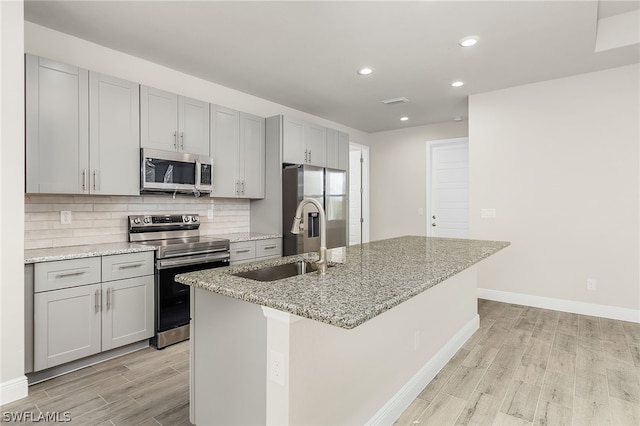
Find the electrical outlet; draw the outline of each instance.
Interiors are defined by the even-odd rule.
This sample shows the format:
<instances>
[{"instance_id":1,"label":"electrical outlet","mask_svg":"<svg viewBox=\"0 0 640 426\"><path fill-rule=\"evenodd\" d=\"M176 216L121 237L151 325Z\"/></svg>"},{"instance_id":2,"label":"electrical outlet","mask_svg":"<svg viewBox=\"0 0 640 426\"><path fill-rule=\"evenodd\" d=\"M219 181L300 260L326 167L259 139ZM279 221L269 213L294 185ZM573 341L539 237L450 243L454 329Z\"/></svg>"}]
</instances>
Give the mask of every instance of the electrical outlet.
<instances>
[{"instance_id":1,"label":"electrical outlet","mask_svg":"<svg viewBox=\"0 0 640 426\"><path fill-rule=\"evenodd\" d=\"M276 351L270 350L270 379L277 384L284 385L284 357L282 353Z\"/></svg>"},{"instance_id":2,"label":"electrical outlet","mask_svg":"<svg viewBox=\"0 0 640 426\"><path fill-rule=\"evenodd\" d=\"M213 220L213 207L207 210L207 218L211 220L212 218Z\"/></svg>"},{"instance_id":3,"label":"electrical outlet","mask_svg":"<svg viewBox=\"0 0 640 426\"><path fill-rule=\"evenodd\" d=\"M60 211L60 223L64 225L66 225L71 224L72 220L72 218L71 211Z\"/></svg>"},{"instance_id":4,"label":"electrical outlet","mask_svg":"<svg viewBox=\"0 0 640 426\"><path fill-rule=\"evenodd\" d=\"M596 291L597 289L597 283L596 279L592 278L588 278L587 281L586 286L587 290L592 291Z\"/></svg>"}]
</instances>

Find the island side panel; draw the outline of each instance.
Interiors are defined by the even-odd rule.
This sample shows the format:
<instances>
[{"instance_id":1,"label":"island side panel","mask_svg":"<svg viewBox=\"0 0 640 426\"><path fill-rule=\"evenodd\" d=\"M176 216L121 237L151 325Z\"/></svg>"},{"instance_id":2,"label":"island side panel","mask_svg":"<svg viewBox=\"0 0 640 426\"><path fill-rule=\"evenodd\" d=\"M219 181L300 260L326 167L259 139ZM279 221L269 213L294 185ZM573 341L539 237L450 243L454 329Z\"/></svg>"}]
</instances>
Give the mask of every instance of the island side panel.
<instances>
[{"instance_id":1,"label":"island side panel","mask_svg":"<svg viewBox=\"0 0 640 426\"><path fill-rule=\"evenodd\" d=\"M308 319L290 323L288 348L268 334L267 350L285 353L287 371L285 375L289 399L287 404L288 424L345 425L366 424L374 417L380 418L380 410L387 411L387 416L398 416L465 341L478 326L477 303L477 268L473 267L458 274L363 324L351 330L343 329ZM281 403L267 394L267 412L282 412L282 410L271 410L268 404ZM463 330L467 332L465 339L454 342ZM430 362L430 371L425 376L425 366ZM268 415L266 424L275 424L270 420ZM397 397L398 393L405 395L404 399Z\"/></svg>"},{"instance_id":2,"label":"island side panel","mask_svg":"<svg viewBox=\"0 0 640 426\"><path fill-rule=\"evenodd\" d=\"M190 421L196 425L233 425L266 424L266 319L262 312L261 306L226 297L203 289L191 287L191 341L190 396L191 410Z\"/></svg>"}]
</instances>

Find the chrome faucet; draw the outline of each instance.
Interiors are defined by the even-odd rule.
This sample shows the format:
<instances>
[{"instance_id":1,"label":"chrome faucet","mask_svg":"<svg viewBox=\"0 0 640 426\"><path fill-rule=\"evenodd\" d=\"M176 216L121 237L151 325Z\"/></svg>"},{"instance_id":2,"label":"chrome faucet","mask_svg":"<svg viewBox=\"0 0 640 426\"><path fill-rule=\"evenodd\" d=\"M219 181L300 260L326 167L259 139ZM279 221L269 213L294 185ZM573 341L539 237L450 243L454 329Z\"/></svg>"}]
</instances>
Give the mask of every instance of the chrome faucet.
<instances>
[{"instance_id":1,"label":"chrome faucet","mask_svg":"<svg viewBox=\"0 0 640 426\"><path fill-rule=\"evenodd\" d=\"M326 272L327 267L326 254L327 249L326 246L326 217L325 212L321 204L317 200L310 198L304 198L297 207L294 220L291 229L291 233L295 234L299 234L302 228L301 225L303 207L307 204L313 204L319 212L321 225L320 236L319 259L317 263L318 269L323 276Z\"/></svg>"}]
</instances>

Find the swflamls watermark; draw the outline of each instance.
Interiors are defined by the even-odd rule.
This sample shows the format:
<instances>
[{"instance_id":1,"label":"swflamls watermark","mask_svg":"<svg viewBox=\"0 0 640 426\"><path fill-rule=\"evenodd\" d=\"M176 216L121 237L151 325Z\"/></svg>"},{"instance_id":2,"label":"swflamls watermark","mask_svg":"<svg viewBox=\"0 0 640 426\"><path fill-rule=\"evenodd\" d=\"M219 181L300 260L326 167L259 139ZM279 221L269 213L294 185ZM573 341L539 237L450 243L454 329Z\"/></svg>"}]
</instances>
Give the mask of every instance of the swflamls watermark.
<instances>
[{"instance_id":1,"label":"swflamls watermark","mask_svg":"<svg viewBox=\"0 0 640 426\"><path fill-rule=\"evenodd\" d=\"M7 411L2 413L2 421L6 423L43 422L72 422L71 412L59 412L51 411L53 412L13 411Z\"/></svg>"}]
</instances>

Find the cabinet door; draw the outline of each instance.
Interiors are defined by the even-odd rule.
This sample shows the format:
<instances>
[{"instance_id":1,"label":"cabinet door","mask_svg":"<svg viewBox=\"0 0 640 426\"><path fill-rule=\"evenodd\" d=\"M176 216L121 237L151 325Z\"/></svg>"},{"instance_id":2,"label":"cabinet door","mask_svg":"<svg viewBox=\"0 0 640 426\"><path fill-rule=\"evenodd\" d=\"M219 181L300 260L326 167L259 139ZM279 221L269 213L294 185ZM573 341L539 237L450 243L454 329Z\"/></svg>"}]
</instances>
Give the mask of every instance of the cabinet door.
<instances>
[{"instance_id":1,"label":"cabinet door","mask_svg":"<svg viewBox=\"0 0 640 426\"><path fill-rule=\"evenodd\" d=\"M339 169L339 133L337 130L328 128L326 131L326 167L335 169Z\"/></svg>"},{"instance_id":2,"label":"cabinet door","mask_svg":"<svg viewBox=\"0 0 640 426\"><path fill-rule=\"evenodd\" d=\"M38 371L100 352L101 348L101 342L100 283L77 287L34 294L34 371Z\"/></svg>"},{"instance_id":3,"label":"cabinet door","mask_svg":"<svg viewBox=\"0 0 640 426\"><path fill-rule=\"evenodd\" d=\"M98 73L92 71L89 76L90 130L89 144L90 148L90 192L95 194L114 195L139 195L140 184L139 123L139 85L135 83Z\"/></svg>"},{"instance_id":4,"label":"cabinet door","mask_svg":"<svg viewBox=\"0 0 640 426\"><path fill-rule=\"evenodd\" d=\"M151 148L174 151L178 150L178 96L174 94L157 89L145 86L141 86L140 91L140 145L144 148Z\"/></svg>"},{"instance_id":5,"label":"cabinet door","mask_svg":"<svg viewBox=\"0 0 640 426\"><path fill-rule=\"evenodd\" d=\"M152 337L154 333L154 275L102 283L102 296L103 300L102 313L102 351L132 343Z\"/></svg>"},{"instance_id":6,"label":"cabinet door","mask_svg":"<svg viewBox=\"0 0 640 426\"><path fill-rule=\"evenodd\" d=\"M307 163L307 149L305 145L305 123L302 121L293 119L285 116L283 119L283 163L302 164Z\"/></svg>"},{"instance_id":7,"label":"cabinet door","mask_svg":"<svg viewBox=\"0 0 640 426\"><path fill-rule=\"evenodd\" d=\"M349 134L343 132L339 132L338 151L338 165L337 169L347 171L349 168Z\"/></svg>"},{"instance_id":8,"label":"cabinet door","mask_svg":"<svg viewBox=\"0 0 640 426\"><path fill-rule=\"evenodd\" d=\"M304 134L306 144L308 159L307 163L315 166L324 167L326 166L326 128L324 127L306 123Z\"/></svg>"},{"instance_id":9,"label":"cabinet door","mask_svg":"<svg viewBox=\"0 0 640 426\"><path fill-rule=\"evenodd\" d=\"M241 182L241 196L248 198L264 198L265 166L265 119L260 117L244 113L240 113L240 145L239 174Z\"/></svg>"},{"instance_id":10,"label":"cabinet door","mask_svg":"<svg viewBox=\"0 0 640 426\"><path fill-rule=\"evenodd\" d=\"M26 189L27 193L79 194L88 192L89 157L88 152L88 71L86 70L31 55L26 55Z\"/></svg>"},{"instance_id":11,"label":"cabinet door","mask_svg":"<svg viewBox=\"0 0 640 426\"><path fill-rule=\"evenodd\" d=\"M181 96L179 96L178 101L179 136L178 140L179 144L179 151L187 153L208 156L210 155L209 124L209 103L202 101Z\"/></svg>"},{"instance_id":12,"label":"cabinet door","mask_svg":"<svg viewBox=\"0 0 640 426\"><path fill-rule=\"evenodd\" d=\"M216 105L212 105L211 110L211 122L212 126L211 137L211 155L214 161L213 170L213 190L210 196L217 197L238 197L240 188L238 167L239 155L239 115L238 111Z\"/></svg>"}]
</instances>

